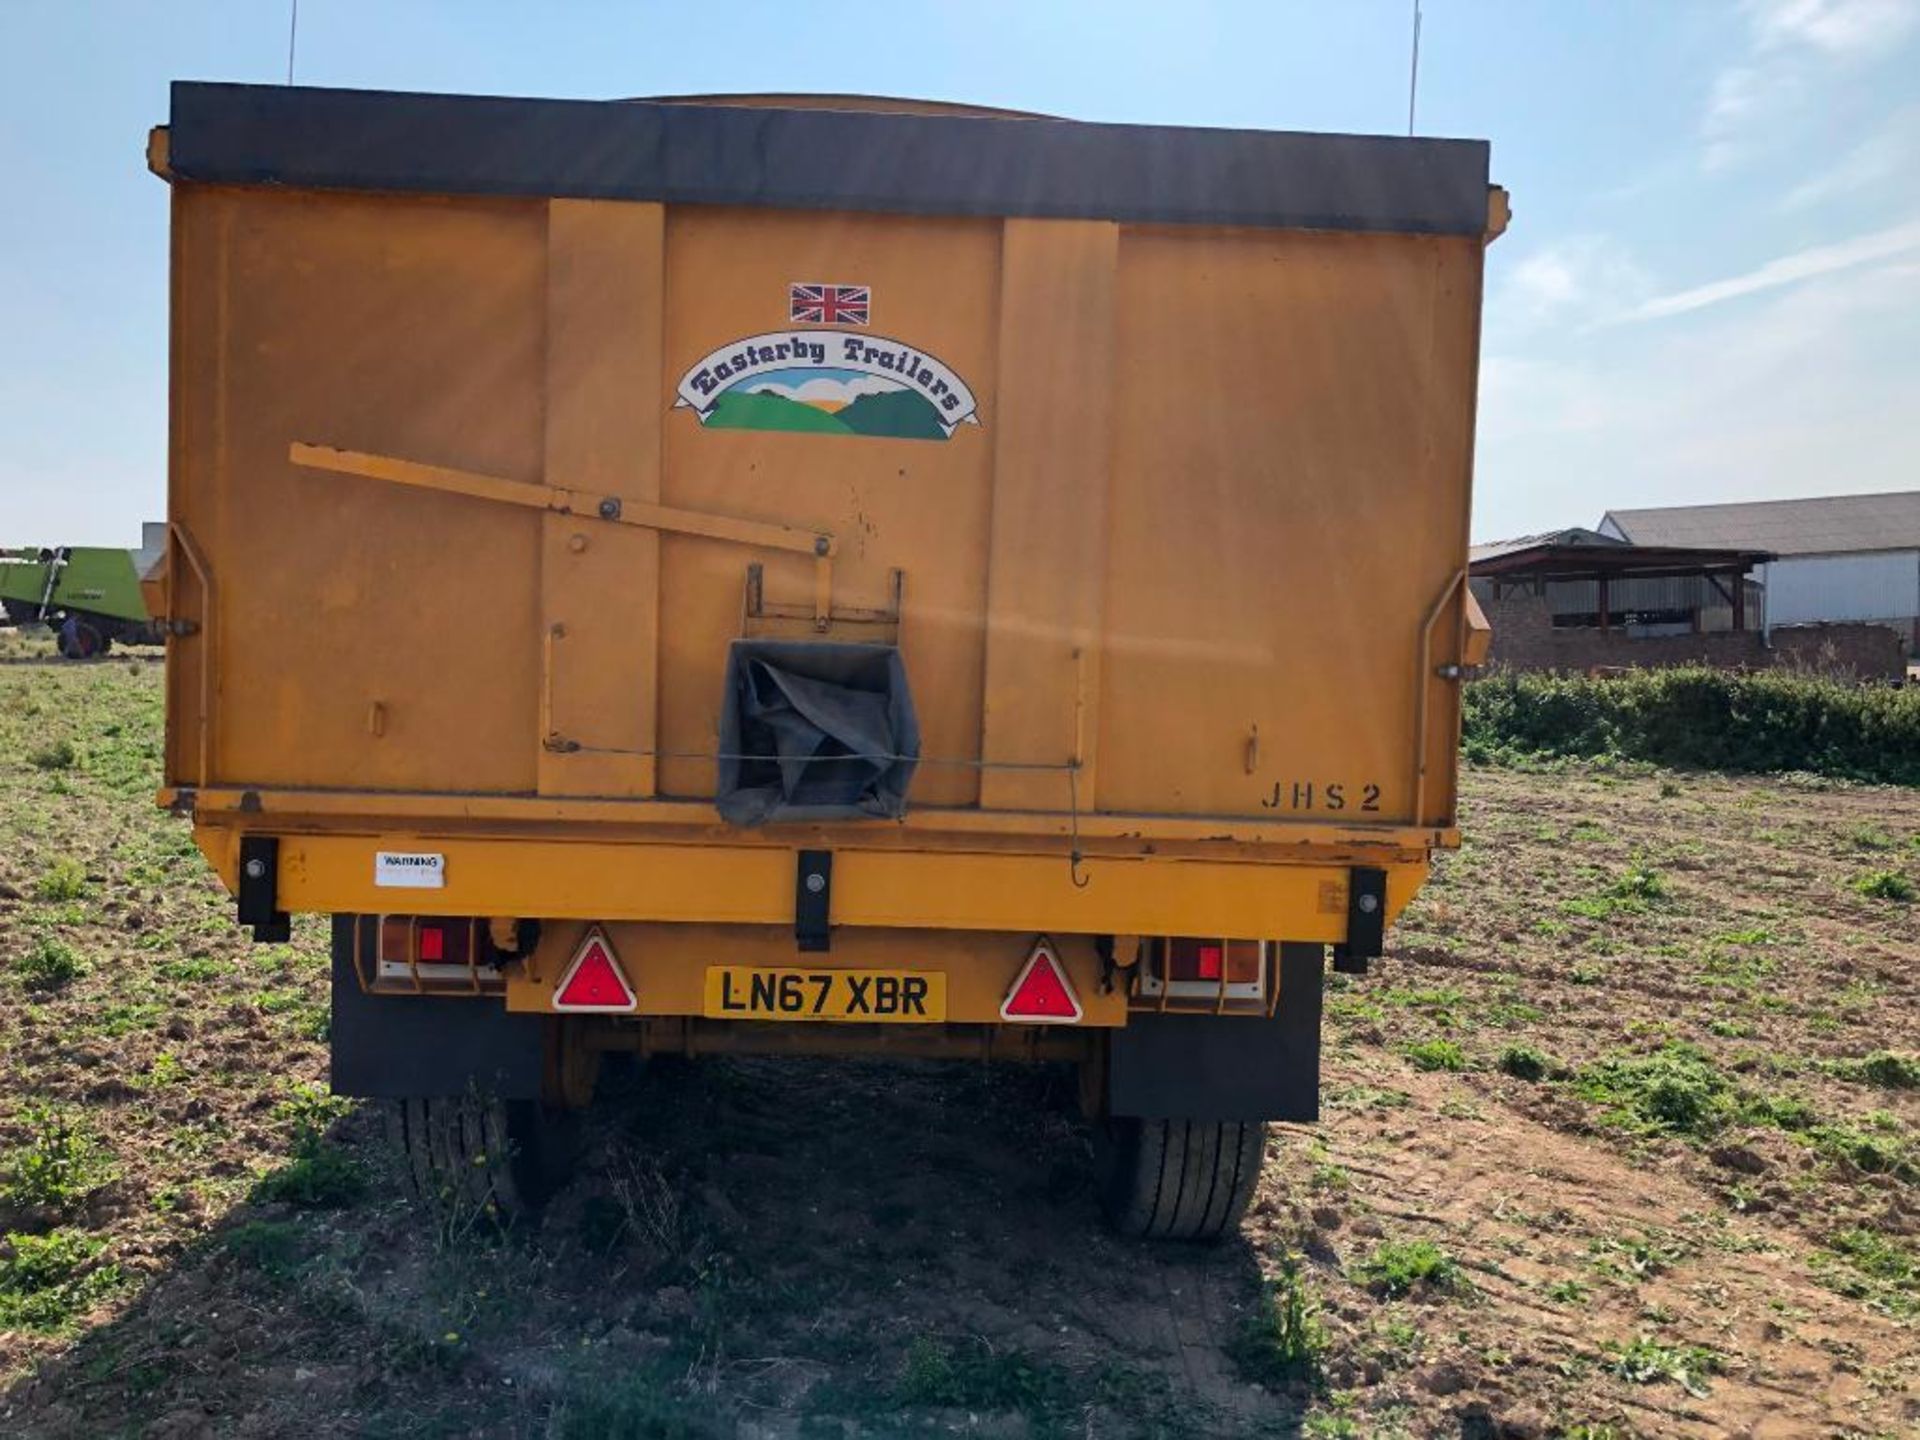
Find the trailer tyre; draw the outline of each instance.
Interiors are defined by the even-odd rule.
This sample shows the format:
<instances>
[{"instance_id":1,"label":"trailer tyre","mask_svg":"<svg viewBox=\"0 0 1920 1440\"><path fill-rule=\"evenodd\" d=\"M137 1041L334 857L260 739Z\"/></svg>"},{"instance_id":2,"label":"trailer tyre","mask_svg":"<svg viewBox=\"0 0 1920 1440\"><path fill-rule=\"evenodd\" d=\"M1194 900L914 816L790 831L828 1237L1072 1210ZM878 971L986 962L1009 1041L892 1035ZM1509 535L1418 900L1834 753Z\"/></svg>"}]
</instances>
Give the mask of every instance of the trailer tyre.
<instances>
[{"instance_id":1,"label":"trailer tyre","mask_svg":"<svg viewBox=\"0 0 1920 1440\"><path fill-rule=\"evenodd\" d=\"M1101 1132L1097 1148L1102 1206L1108 1222L1121 1234L1137 1238L1215 1241L1238 1227L1258 1184L1267 1130L1263 1122L1226 1122L1126 1118L1109 1118Z\"/></svg>"},{"instance_id":2,"label":"trailer tyre","mask_svg":"<svg viewBox=\"0 0 1920 1440\"><path fill-rule=\"evenodd\" d=\"M58 633L57 649L64 658L71 660L87 660L104 654L111 643L94 624L75 615L67 615Z\"/></svg>"},{"instance_id":3,"label":"trailer tyre","mask_svg":"<svg viewBox=\"0 0 1920 1440\"><path fill-rule=\"evenodd\" d=\"M416 1098L391 1101L388 1110L389 1136L402 1162L411 1194L451 1227L466 1228L483 1224L508 1226L535 1213L570 1174L574 1150L571 1119L533 1101L503 1101L476 1095Z\"/></svg>"}]
</instances>

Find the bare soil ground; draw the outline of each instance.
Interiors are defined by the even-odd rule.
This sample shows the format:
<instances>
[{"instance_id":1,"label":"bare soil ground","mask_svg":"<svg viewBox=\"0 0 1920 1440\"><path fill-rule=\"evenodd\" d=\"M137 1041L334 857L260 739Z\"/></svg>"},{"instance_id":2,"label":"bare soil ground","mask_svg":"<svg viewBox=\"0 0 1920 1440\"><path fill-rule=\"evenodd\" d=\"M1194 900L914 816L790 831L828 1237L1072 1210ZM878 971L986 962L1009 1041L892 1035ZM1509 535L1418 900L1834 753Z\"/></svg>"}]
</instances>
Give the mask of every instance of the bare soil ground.
<instances>
[{"instance_id":1,"label":"bare soil ground","mask_svg":"<svg viewBox=\"0 0 1920 1440\"><path fill-rule=\"evenodd\" d=\"M731 1061L615 1075L591 1120L582 1174L537 1226L501 1239L479 1224L437 1227L394 1201L375 1116L325 1095L326 963L321 925L303 921L291 946L251 947L179 820L156 811L159 665L153 658L48 663L44 643L7 636L0 650L0 1428L5 1436L1005 1436L1904 1436L1920 1431L1919 905L1896 898L1920 878L1920 793L1824 782L1597 771L1469 774L1463 852L1446 859L1372 976L1330 982L1324 1120L1277 1129L1245 1237L1216 1249L1138 1248L1101 1232L1071 1076L962 1066Z\"/></svg>"}]
</instances>

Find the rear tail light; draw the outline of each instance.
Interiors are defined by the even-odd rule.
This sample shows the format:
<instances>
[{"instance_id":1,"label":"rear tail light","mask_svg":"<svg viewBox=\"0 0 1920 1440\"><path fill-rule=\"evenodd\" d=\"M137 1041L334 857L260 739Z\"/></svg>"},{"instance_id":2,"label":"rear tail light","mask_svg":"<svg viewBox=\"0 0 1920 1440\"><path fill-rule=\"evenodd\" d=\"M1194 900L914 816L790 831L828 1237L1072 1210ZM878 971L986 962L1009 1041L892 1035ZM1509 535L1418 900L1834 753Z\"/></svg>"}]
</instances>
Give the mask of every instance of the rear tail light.
<instances>
[{"instance_id":1,"label":"rear tail light","mask_svg":"<svg viewBox=\"0 0 1920 1440\"><path fill-rule=\"evenodd\" d=\"M1266 994L1268 943L1248 940L1187 937L1171 937L1148 940L1143 947L1140 994L1156 997L1164 995L1255 1000Z\"/></svg>"},{"instance_id":2,"label":"rear tail light","mask_svg":"<svg viewBox=\"0 0 1920 1440\"><path fill-rule=\"evenodd\" d=\"M380 989L493 990L503 987L502 956L492 943L486 920L476 917L386 915L378 917L378 944L373 986Z\"/></svg>"},{"instance_id":3,"label":"rear tail light","mask_svg":"<svg viewBox=\"0 0 1920 1440\"><path fill-rule=\"evenodd\" d=\"M1218 983L1224 978L1229 985L1257 983L1262 975L1263 945L1258 941L1173 938L1158 942L1164 949L1166 977L1175 981L1204 981Z\"/></svg>"}]
</instances>

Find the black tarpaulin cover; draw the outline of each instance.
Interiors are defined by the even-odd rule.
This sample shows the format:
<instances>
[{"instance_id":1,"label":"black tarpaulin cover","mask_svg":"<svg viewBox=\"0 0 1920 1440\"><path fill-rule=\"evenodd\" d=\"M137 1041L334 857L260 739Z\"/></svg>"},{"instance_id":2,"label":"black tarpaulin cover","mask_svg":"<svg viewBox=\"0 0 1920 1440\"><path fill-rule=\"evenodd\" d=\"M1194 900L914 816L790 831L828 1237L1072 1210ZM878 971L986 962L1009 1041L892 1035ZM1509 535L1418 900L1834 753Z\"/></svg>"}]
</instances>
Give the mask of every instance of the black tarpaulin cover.
<instances>
[{"instance_id":1,"label":"black tarpaulin cover","mask_svg":"<svg viewBox=\"0 0 1920 1440\"><path fill-rule=\"evenodd\" d=\"M728 823L747 826L773 821L902 816L921 738L897 647L842 642L736 640L730 647L721 720L716 807Z\"/></svg>"}]
</instances>

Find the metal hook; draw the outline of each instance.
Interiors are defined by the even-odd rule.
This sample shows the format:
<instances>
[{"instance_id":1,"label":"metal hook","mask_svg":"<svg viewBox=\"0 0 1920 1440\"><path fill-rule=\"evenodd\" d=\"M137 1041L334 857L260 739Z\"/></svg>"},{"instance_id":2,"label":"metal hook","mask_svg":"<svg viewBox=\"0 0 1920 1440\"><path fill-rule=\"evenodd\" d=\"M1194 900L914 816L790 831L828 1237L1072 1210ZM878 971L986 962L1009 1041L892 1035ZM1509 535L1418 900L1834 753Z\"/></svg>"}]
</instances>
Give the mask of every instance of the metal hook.
<instances>
[{"instance_id":1,"label":"metal hook","mask_svg":"<svg viewBox=\"0 0 1920 1440\"><path fill-rule=\"evenodd\" d=\"M1079 763L1077 756L1068 770L1070 805L1070 880L1075 888L1085 890L1090 884L1090 877L1082 874L1081 868L1084 857L1079 846L1077 783Z\"/></svg>"}]
</instances>

